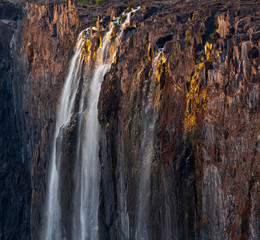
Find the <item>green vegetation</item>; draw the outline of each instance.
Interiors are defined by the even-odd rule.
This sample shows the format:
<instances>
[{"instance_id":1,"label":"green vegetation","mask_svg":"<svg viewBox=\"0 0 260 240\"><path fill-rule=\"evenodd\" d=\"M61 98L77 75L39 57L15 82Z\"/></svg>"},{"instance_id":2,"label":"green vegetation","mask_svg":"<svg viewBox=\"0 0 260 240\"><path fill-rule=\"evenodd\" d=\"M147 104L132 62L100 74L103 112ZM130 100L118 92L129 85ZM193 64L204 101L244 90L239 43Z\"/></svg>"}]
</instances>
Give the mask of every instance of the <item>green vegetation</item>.
<instances>
[{"instance_id":1,"label":"green vegetation","mask_svg":"<svg viewBox=\"0 0 260 240\"><path fill-rule=\"evenodd\" d=\"M96 4L101 4L103 1L104 0L96 0Z\"/></svg>"},{"instance_id":2,"label":"green vegetation","mask_svg":"<svg viewBox=\"0 0 260 240\"><path fill-rule=\"evenodd\" d=\"M81 6L84 6L88 4L100 4L104 2L104 0L78 0L78 4Z\"/></svg>"},{"instance_id":3,"label":"green vegetation","mask_svg":"<svg viewBox=\"0 0 260 240\"><path fill-rule=\"evenodd\" d=\"M51 3L56 1L54 0L22 0L20 1L27 2L34 2L44 4L47 6ZM68 0L63 0L65 2Z\"/></svg>"},{"instance_id":4,"label":"green vegetation","mask_svg":"<svg viewBox=\"0 0 260 240\"><path fill-rule=\"evenodd\" d=\"M84 6L87 2L86 0L79 0L78 3L80 6Z\"/></svg>"}]
</instances>

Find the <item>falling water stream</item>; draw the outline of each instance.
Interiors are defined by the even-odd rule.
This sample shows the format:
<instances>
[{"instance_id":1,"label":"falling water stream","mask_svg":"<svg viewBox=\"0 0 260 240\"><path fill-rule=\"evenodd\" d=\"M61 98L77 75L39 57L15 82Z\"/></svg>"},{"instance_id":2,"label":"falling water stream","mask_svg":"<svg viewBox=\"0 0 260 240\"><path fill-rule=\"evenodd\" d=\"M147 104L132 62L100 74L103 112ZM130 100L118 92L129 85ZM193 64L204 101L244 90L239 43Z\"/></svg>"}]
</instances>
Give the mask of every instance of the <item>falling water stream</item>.
<instances>
[{"instance_id":1,"label":"falling water stream","mask_svg":"<svg viewBox=\"0 0 260 240\"><path fill-rule=\"evenodd\" d=\"M61 211L59 204L57 195L59 182L59 174L57 170L58 168L57 164L62 160L58 158L61 156L57 151L57 146L61 142L62 134L60 134L65 126L69 123L73 109L75 100L76 93L77 87L78 89L80 71L83 63L82 58L81 50L83 45L83 40L80 35L80 39L73 57L72 58L69 68L68 75L66 79L57 113L56 125L52 150L49 185L48 188L48 192L46 208L47 211L46 228L44 231L43 239L61 239L60 219Z\"/></svg>"},{"instance_id":2,"label":"falling water stream","mask_svg":"<svg viewBox=\"0 0 260 240\"><path fill-rule=\"evenodd\" d=\"M105 75L110 69L113 60L122 37L123 30L130 21L130 14L140 9L138 8L128 13L123 13L121 17L124 17L125 21L119 26L119 32L115 41L111 42L111 38L113 30L119 23L119 19L117 19L106 34L103 39L102 47L97 51L94 68L88 68L83 54L85 41L90 31L86 29L79 35L77 45L69 67L68 73L62 93L57 113L55 133L52 147L46 205L46 217L42 237L43 240L58 240L62 239L87 240L97 240L99 236L98 216L100 173L99 148L100 132L100 126L98 120L98 113L97 104L102 81ZM72 230L64 229L65 227L61 224L62 220L62 209L59 196L61 187L60 182L61 175L60 164L64 161L62 153L64 151L63 141L66 137L65 133L75 118L75 115L77 120L77 140L72 144L76 144L76 150L75 159L69 159L75 162L74 176L71 176L74 182L72 210L72 216L66 216L72 224ZM77 100L75 99L80 91L80 106L78 111L76 108ZM83 69L85 70L83 87L80 87Z\"/></svg>"},{"instance_id":3,"label":"falling water stream","mask_svg":"<svg viewBox=\"0 0 260 240\"><path fill-rule=\"evenodd\" d=\"M100 128L98 121L98 113L97 106L100 89L102 80L104 76L110 69L110 65L99 65L95 71L91 85L90 89L89 104L88 111L85 112L85 128L83 132L82 155L81 182L80 186L81 190L80 199L81 199L80 206L80 211L81 239L88 239L93 240L98 239L98 214L99 192L100 170L100 166L98 154L99 150L99 146Z\"/></svg>"},{"instance_id":4,"label":"falling water stream","mask_svg":"<svg viewBox=\"0 0 260 240\"><path fill-rule=\"evenodd\" d=\"M156 78L155 73L158 60L163 50L160 49L158 55L154 58L149 76L149 78L145 80L143 91L143 95L141 119L142 119L141 128L142 133L141 136L141 145L139 175L139 187L137 204L136 213L136 229L135 238L138 240L146 240L151 239L149 235L149 221L151 190L151 181L152 165L154 154L154 144L155 124L156 116L154 108L153 103L155 92L155 86Z\"/></svg>"}]
</instances>

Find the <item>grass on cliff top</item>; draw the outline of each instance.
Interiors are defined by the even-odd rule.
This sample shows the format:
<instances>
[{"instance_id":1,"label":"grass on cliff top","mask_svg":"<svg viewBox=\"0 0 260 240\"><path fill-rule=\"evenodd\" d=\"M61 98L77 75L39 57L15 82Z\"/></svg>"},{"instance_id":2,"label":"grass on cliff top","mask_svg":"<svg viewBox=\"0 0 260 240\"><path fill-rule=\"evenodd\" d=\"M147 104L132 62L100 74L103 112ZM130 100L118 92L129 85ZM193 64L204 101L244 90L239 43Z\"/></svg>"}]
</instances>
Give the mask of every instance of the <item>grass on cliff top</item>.
<instances>
[{"instance_id":1,"label":"grass on cliff top","mask_svg":"<svg viewBox=\"0 0 260 240\"><path fill-rule=\"evenodd\" d=\"M76 0L74 1L80 5L80 6L84 6L88 4L100 4L104 2L104 0ZM45 3L47 5L53 2L65 2L68 0L23 0L23 2L36 2Z\"/></svg>"},{"instance_id":2,"label":"grass on cliff top","mask_svg":"<svg viewBox=\"0 0 260 240\"><path fill-rule=\"evenodd\" d=\"M89 4L100 4L105 1L103 0L78 0L78 4L82 6Z\"/></svg>"},{"instance_id":3,"label":"grass on cliff top","mask_svg":"<svg viewBox=\"0 0 260 240\"><path fill-rule=\"evenodd\" d=\"M42 4L49 5L51 3L62 3L68 1L66 0L22 0L19 2L34 2Z\"/></svg>"}]
</instances>

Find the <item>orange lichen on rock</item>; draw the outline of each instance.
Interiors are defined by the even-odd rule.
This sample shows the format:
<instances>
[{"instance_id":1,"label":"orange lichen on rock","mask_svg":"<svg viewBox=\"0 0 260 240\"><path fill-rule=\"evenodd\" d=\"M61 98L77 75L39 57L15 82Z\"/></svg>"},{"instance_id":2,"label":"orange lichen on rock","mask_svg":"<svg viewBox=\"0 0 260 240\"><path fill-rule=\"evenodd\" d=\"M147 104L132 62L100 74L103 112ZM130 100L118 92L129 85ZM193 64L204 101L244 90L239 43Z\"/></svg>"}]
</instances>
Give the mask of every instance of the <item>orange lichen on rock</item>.
<instances>
[{"instance_id":1,"label":"orange lichen on rock","mask_svg":"<svg viewBox=\"0 0 260 240\"><path fill-rule=\"evenodd\" d=\"M110 38L110 42L112 42L117 36L118 35L115 27L113 25L112 32Z\"/></svg>"},{"instance_id":2,"label":"orange lichen on rock","mask_svg":"<svg viewBox=\"0 0 260 240\"><path fill-rule=\"evenodd\" d=\"M151 61L151 46L149 42L148 49L148 60Z\"/></svg>"},{"instance_id":3,"label":"orange lichen on rock","mask_svg":"<svg viewBox=\"0 0 260 240\"><path fill-rule=\"evenodd\" d=\"M166 58L164 54L165 53L161 53L158 60L156 67L155 74L156 80L156 84L159 84L159 89L158 87L156 88L155 101L155 106L158 108L160 108L161 104L161 90L163 87L165 83L166 73L167 75L168 70L166 64L167 59Z\"/></svg>"},{"instance_id":4,"label":"orange lichen on rock","mask_svg":"<svg viewBox=\"0 0 260 240\"><path fill-rule=\"evenodd\" d=\"M206 41L205 47L205 51L206 59L209 60L213 57L214 53L213 45L211 43L207 42Z\"/></svg>"},{"instance_id":5,"label":"orange lichen on rock","mask_svg":"<svg viewBox=\"0 0 260 240\"><path fill-rule=\"evenodd\" d=\"M87 61L89 56L91 52L92 43L90 39L87 36L86 32L84 30L82 37L83 44L82 51L83 57L85 61ZM81 41L80 39L77 43L77 45L81 43Z\"/></svg>"},{"instance_id":6,"label":"orange lichen on rock","mask_svg":"<svg viewBox=\"0 0 260 240\"><path fill-rule=\"evenodd\" d=\"M91 30L89 35L88 37L84 31L82 38L83 42L82 50L82 54L85 61L89 61L91 57L91 61L92 60L98 55L98 51L102 46L102 38L99 32L96 32L92 37L92 32ZM81 40L79 40L77 44L77 45L80 44Z\"/></svg>"},{"instance_id":7,"label":"orange lichen on rock","mask_svg":"<svg viewBox=\"0 0 260 240\"><path fill-rule=\"evenodd\" d=\"M164 53L161 53L159 57L158 62L156 68L156 73L155 71L156 77L156 79L158 83L161 83L162 78L162 74L163 75L167 72L167 68L165 62L166 64L166 59Z\"/></svg>"},{"instance_id":8,"label":"orange lichen on rock","mask_svg":"<svg viewBox=\"0 0 260 240\"><path fill-rule=\"evenodd\" d=\"M207 103L209 98L208 93L208 89L207 87L203 87L201 86L201 82L199 78L199 73L202 68L204 65L204 63L199 63L199 64L195 66L195 68L191 77L189 76L188 75L187 80L190 84L189 89L186 95L186 107L184 123L184 127L185 131L190 132L192 131L196 124L197 119L199 116L203 116L207 108Z\"/></svg>"}]
</instances>

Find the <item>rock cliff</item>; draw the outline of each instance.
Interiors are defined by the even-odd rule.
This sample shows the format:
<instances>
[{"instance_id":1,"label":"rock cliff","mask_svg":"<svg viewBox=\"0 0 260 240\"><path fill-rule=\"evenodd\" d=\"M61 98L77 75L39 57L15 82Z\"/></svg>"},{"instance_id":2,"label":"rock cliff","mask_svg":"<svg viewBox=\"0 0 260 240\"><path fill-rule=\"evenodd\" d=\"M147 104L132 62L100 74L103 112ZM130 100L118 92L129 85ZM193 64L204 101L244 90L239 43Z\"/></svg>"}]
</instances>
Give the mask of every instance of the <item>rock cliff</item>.
<instances>
[{"instance_id":1,"label":"rock cliff","mask_svg":"<svg viewBox=\"0 0 260 240\"><path fill-rule=\"evenodd\" d=\"M14 58L12 49L12 45L14 40L13 35L17 28L18 22L23 18L24 14L22 8L7 2L0 1L0 88L0 187L1 191L0 200L1 211L0 212L0 239L27 239L30 233L30 206L31 198L30 165L27 160L23 158L22 145L22 135L26 135L23 131L23 120L17 105L20 102L14 98L20 98L14 94L14 89L13 80L15 76L14 65Z\"/></svg>"},{"instance_id":2,"label":"rock cliff","mask_svg":"<svg viewBox=\"0 0 260 240\"><path fill-rule=\"evenodd\" d=\"M140 4L141 9L131 16L130 24L123 33L124 42L119 46L111 71L105 76L102 86L98 106L101 130L100 152L101 172L99 218L100 230L100 239L136 239L136 211L140 189L140 182L142 178L140 158L143 154L144 138L151 144L151 179L149 183L149 208L143 208L147 213L147 232L150 239L260 239L260 153L259 79L260 17L259 1L206 1L131 1L113 2L79 7L71 1L44 4L34 2L22 4L0 1L0 64L0 134L0 178L1 186L0 239L39 239L42 229L42 222L50 155L56 117L56 110L69 63L79 32L89 26L106 24L125 10ZM149 128L151 122L154 132L148 136Z\"/></svg>"},{"instance_id":3,"label":"rock cliff","mask_svg":"<svg viewBox=\"0 0 260 240\"><path fill-rule=\"evenodd\" d=\"M156 117L154 142L155 150L152 166L150 224L150 239L259 239L259 150L259 66L259 12L256 1L242 2L234 4L216 1L197 4L192 3L188 5L181 3L174 5L163 3L146 4L134 15L132 27L125 30L126 42L120 46L117 56L117 62L103 82L99 105L100 119L103 129L102 161L103 165L102 185L104 209L100 217L104 220L104 229L109 229L109 239L120 239L120 235L116 236L111 228L118 229L124 203L129 215L130 227L135 225L135 210L140 168L139 157L142 153L141 145L144 107L142 103L147 96L144 90L147 80L151 82L149 87L153 88L150 73L153 62L160 48L164 48L155 70L156 79L153 96L154 113ZM130 230L130 239L134 239L135 233Z\"/></svg>"}]
</instances>

